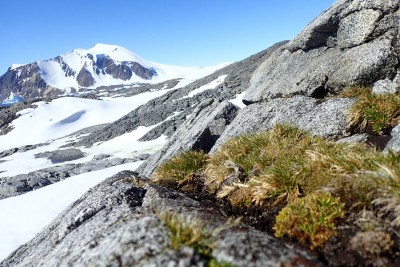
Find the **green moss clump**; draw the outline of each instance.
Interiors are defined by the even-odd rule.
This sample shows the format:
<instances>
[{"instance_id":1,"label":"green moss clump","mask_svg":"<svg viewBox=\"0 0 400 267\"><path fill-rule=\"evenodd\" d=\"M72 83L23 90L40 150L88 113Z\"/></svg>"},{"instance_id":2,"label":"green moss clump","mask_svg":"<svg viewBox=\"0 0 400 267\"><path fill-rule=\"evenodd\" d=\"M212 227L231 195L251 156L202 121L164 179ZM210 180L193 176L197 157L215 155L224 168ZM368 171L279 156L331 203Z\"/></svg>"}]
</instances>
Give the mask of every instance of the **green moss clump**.
<instances>
[{"instance_id":1,"label":"green moss clump","mask_svg":"<svg viewBox=\"0 0 400 267\"><path fill-rule=\"evenodd\" d=\"M276 237L288 236L295 239L308 246L312 249L322 246L327 240L335 234L335 220L344 217L344 206L338 198L334 198L328 193L315 193L298 199L281 210L276 219L276 223L274 227Z\"/></svg>"}]
</instances>

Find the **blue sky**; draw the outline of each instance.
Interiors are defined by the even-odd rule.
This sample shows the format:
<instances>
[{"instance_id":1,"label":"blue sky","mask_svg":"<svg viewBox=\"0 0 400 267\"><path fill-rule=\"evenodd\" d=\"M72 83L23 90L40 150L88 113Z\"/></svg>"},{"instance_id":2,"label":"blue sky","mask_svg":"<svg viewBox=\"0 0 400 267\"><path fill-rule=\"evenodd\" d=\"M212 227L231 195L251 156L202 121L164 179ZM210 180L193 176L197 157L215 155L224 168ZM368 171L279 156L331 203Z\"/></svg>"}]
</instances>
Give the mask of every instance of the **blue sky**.
<instances>
[{"instance_id":1,"label":"blue sky","mask_svg":"<svg viewBox=\"0 0 400 267\"><path fill-rule=\"evenodd\" d=\"M37 1L22 0L1 2L0 29L0 74L4 73L12 63L28 63L39 60L51 58L77 48L87 49L97 43L115 44L125 47L148 60L171 65L198 66L214 65L223 62L231 62L239 60L258 52L279 41L292 38L313 19L335 2L332 0L159 0L148 1L142 0L44 0Z\"/></svg>"}]
</instances>

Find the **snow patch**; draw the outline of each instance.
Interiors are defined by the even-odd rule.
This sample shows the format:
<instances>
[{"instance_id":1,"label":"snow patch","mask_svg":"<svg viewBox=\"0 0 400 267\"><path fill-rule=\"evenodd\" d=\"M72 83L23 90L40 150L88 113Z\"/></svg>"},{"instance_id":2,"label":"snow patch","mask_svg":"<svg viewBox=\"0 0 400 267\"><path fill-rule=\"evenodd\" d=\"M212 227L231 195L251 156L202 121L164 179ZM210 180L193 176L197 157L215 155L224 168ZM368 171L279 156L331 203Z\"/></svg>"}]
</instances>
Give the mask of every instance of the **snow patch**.
<instances>
[{"instance_id":1,"label":"snow patch","mask_svg":"<svg viewBox=\"0 0 400 267\"><path fill-rule=\"evenodd\" d=\"M242 101L245 94L245 92L243 92L239 94L233 99L229 100L231 103L237 106L242 109L243 108L247 107L246 106L243 102L244 101Z\"/></svg>"},{"instance_id":2,"label":"snow patch","mask_svg":"<svg viewBox=\"0 0 400 267\"><path fill-rule=\"evenodd\" d=\"M45 61L41 61L37 62L38 66L40 69L41 74L41 78L49 85L56 88L60 89L64 89L72 87L74 88L78 88L80 87L77 82L74 76L70 76L66 77L65 73L61 66L58 62L51 60L47 60ZM79 70L76 72L79 73Z\"/></svg>"},{"instance_id":3,"label":"snow patch","mask_svg":"<svg viewBox=\"0 0 400 267\"><path fill-rule=\"evenodd\" d=\"M187 98L191 98L196 95L201 93L207 90L214 89L216 89L216 87L223 83L225 79L228 75L221 75L216 79L207 84L200 87L191 91L187 96L180 98L181 99Z\"/></svg>"},{"instance_id":4,"label":"snow patch","mask_svg":"<svg viewBox=\"0 0 400 267\"><path fill-rule=\"evenodd\" d=\"M13 70L25 65L27 64L13 64L10 66L10 70Z\"/></svg>"}]
</instances>

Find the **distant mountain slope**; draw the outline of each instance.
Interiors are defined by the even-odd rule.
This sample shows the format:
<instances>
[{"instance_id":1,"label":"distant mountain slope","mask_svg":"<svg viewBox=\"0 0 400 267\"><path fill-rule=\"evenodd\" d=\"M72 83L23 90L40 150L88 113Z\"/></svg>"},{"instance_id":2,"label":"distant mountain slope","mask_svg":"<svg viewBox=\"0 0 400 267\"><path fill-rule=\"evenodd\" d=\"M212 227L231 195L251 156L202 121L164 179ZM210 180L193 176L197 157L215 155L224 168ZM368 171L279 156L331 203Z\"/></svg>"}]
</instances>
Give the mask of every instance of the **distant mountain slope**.
<instances>
[{"instance_id":1,"label":"distant mountain slope","mask_svg":"<svg viewBox=\"0 0 400 267\"><path fill-rule=\"evenodd\" d=\"M66 92L76 92L83 88L96 88L102 86L123 85L131 85L137 83L158 83L166 80L180 78L192 80L200 78L213 72L221 67L225 66L224 64L214 67L182 67L165 65L147 61L125 48L115 45L97 44L88 50L80 49L75 49L67 53L48 60L44 60L23 65L19 65L15 64L9 68L7 72L0 77L0 100L5 99L11 92L16 93L22 96L26 99L33 99L37 97L54 96Z\"/></svg>"},{"instance_id":2,"label":"distant mountain slope","mask_svg":"<svg viewBox=\"0 0 400 267\"><path fill-rule=\"evenodd\" d=\"M216 98L220 100L232 100L239 97L248 88L252 74L259 65L275 51L288 42L286 41L275 44L271 47L238 62L233 63L187 85L177 90L173 90L144 104L118 120L102 129L95 132L79 141L77 145L91 146L97 142L103 142L132 131L136 129L140 126L149 126L160 124L147 134L141 138L142 141L154 140L162 135L170 136L185 119L203 100ZM239 98L237 102L242 102Z\"/></svg>"}]
</instances>

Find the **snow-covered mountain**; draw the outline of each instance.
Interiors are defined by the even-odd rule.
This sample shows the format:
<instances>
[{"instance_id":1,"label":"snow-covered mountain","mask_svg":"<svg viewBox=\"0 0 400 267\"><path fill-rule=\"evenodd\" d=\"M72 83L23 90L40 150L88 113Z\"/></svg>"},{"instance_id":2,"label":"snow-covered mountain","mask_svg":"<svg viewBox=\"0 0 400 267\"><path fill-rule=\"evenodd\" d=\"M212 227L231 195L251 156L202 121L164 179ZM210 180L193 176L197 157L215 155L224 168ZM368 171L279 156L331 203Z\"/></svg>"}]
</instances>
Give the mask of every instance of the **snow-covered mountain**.
<instances>
[{"instance_id":1,"label":"snow-covered mountain","mask_svg":"<svg viewBox=\"0 0 400 267\"><path fill-rule=\"evenodd\" d=\"M74 49L67 53L48 60L44 60L23 65L15 64L9 68L7 72L0 77L0 100L4 99L11 93L17 93L26 99L33 99L37 97L53 96L67 92L77 92L81 89L93 89L104 86L127 85L133 85L137 83L158 83L172 79L181 79L181 87L185 80L192 81L209 74L226 65L226 64L210 67L182 67L166 65L147 61L134 53L125 48L115 45L97 44L89 49Z\"/></svg>"}]
</instances>

